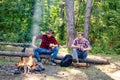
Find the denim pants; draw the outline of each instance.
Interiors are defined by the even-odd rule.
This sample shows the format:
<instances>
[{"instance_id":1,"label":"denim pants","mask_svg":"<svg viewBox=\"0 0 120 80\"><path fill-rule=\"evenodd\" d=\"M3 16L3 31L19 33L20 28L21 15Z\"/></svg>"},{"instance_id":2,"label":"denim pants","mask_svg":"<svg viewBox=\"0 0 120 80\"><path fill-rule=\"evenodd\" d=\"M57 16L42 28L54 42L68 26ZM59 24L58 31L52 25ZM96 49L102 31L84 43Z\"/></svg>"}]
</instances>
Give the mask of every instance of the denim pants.
<instances>
[{"instance_id":1,"label":"denim pants","mask_svg":"<svg viewBox=\"0 0 120 80\"><path fill-rule=\"evenodd\" d=\"M79 58L83 60L84 62L86 60L87 56L87 51L85 51L77 50L75 47L73 50L73 59L79 59Z\"/></svg>"},{"instance_id":2,"label":"denim pants","mask_svg":"<svg viewBox=\"0 0 120 80\"><path fill-rule=\"evenodd\" d=\"M38 48L34 49L34 57L38 60L36 61L41 62L40 55L41 54L47 54L45 55L50 54L51 54L51 60L54 60L57 56L59 48L58 47L54 47L56 48L53 48L49 50L42 48Z\"/></svg>"}]
</instances>

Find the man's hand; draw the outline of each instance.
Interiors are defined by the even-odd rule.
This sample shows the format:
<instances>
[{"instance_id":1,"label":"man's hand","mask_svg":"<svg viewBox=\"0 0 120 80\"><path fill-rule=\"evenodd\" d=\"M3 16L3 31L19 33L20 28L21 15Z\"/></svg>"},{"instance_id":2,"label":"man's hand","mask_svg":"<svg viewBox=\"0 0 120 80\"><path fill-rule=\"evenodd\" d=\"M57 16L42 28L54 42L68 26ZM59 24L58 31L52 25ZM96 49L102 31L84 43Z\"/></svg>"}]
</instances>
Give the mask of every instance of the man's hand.
<instances>
[{"instance_id":1,"label":"man's hand","mask_svg":"<svg viewBox=\"0 0 120 80\"><path fill-rule=\"evenodd\" d=\"M52 47L58 47L57 43L56 45L51 43L49 46Z\"/></svg>"},{"instance_id":2,"label":"man's hand","mask_svg":"<svg viewBox=\"0 0 120 80\"><path fill-rule=\"evenodd\" d=\"M81 48L82 51L86 51L86 48Z\"/></svg>"},{"instance_id":3,"label":"man's hand","mask_svg":"<svg viewBox=\"0 0 120 80\"><path fill-rule=\"evenodd\" d=\"M37 48L37 46L36 45L32 45L33 48Z\"/></svg>"},{"instance_id":4,"label":"man's hand","mask_svg":"<svg viewBox=\"0 0 120 80\"><path fill-rule=\"evenodd\" d=\"M92 49L93 48L90 47L86 48L81 48L82 51L88 51Z\"/></svg>"},{"instance_id":5,"label":"man's hand","mask_svg":"<svg viewBox=\"0 0 120 80\"><path fill-rule=\"evenodd\" d=\"M48 46L53 47L54 47L54 43L53 45L52 43Z\"/></svg>"},{"instance_id":6,"label":"man's hand","mask_svg":"<svg viewBox=\"0 0 120 80\"><path fill-rule=\"evenodd\" d=\"M72 45L71 48L76 48L80 49L80 46Z\"/></svg>"},{"instance_id":7,"label":"man's hand","mask_svg":"<svg viewBox=\"0 0 120 80\"><path fill-rule=\"evenodd\" d=\"M83 47L79 46L78 45L78 49L83 50L81 51L86 51L87 49Z\"/></svg>"},{"instance_id":8,"label":"man's hand","mask_svg":"<svg viewBox=\"0 0 120 80\"><path fill-rule=\"evenodd\" d=\"M82 47L79 46L75 46L79 49Z\"/></svg>"}]
</instances>

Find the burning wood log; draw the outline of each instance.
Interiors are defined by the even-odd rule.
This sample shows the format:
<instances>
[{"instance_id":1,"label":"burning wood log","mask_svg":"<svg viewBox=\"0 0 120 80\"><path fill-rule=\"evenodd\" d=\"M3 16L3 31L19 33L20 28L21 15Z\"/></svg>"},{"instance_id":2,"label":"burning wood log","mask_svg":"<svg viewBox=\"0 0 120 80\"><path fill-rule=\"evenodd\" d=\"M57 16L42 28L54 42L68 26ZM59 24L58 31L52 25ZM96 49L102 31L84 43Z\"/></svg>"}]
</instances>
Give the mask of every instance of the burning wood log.
<instances>
[{"instance_id":1,"label":"burning wood log","mask_svg":"<svg viewBox=\"0 0 120 80\"><path fill-rule=\"evenodd\" d=\"M14 64L18 67L18 71L21 73L26 73L24 74L29 73L35 71L39 71L39 72L43 70L40 65L39 65L35 63L33 58L32 55L28 57L27 60L25 58L21 57L21 59L18 63Z\"/></svg>"},{"instance_id":2,"label":"burning wood log","mask_svg":"<svg viewBox=\"0 0 120 80\"><path fill-rule=\"evenodd\" d=\"M25 60L22 56L21 59L21 61L15 64L18 68L18 69L20 72L25 73L26 72L25 67Z\"/></svg>"}]
</instances>

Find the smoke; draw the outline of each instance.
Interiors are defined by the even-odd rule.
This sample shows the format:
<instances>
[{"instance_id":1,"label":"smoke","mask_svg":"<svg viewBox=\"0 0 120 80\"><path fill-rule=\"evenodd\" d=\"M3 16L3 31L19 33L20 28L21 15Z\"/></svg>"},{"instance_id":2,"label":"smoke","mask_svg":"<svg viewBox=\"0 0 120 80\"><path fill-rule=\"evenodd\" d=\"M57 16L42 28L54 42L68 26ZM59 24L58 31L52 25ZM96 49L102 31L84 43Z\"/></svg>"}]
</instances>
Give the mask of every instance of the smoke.
<instances>
[{"instance_id":1,"label":"smoke","mask_svg":"<svg viewBox=\"0 0 120 80\"><path fill-rule=\"evenodd\" d=\"M41 1L42 0L36 0L34 7L34 11L33 18L32 31L31 29L32 33L33 37L34 36L39 34L40 32L40 26L39 26L42 22L42 18L43 10L42 12L43 7L42 9L43 5Z\"/></svg>"},{"instance_id":2,"label":"smoke","mask_svg":"<svg viewBox=\"0 0 120 80\"><path fill-rule=\"evenodd\" d=\"M39 27L40 26L34 23L32 26L32 35L34 36L38 35L40 31Z\"/></svg>"}]
</instances>

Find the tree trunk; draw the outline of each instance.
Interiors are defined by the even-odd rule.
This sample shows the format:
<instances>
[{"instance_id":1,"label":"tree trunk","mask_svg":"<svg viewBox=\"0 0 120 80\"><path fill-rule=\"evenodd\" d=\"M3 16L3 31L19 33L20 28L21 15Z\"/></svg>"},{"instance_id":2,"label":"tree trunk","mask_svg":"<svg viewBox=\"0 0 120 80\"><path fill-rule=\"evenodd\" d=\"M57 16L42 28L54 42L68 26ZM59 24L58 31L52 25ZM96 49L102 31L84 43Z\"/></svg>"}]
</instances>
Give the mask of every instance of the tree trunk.
<instances>
[{"instance_id":1,"label":"tree trunk","mask_svg":"<svg viewBox=\"0 0 120 80\"><path fill-rule=\"evenodd\" d=\"M66 19L67 33L67 43L68 49L70 47L72 43L75 38L76 33L75 32L74 19L74 0L66 0Z\"/></svg>"},{"instance_id":2,"label":"tree trunk","mask_svg":"<svg viewBox=\"0 0 120 80\"><path fill-rule=\"evenodd\" d=\"M61 8L60 12L60 16L62 23L60 26L61 27L57 29L60 31L59 34L59 38L62 42L64 40L65 34L64 33L65 29L64 16L64 8L65 4L63 3L60 4L60 10Z\"/></svg>"},{"instance_id":3,"label":"tree trunk","mask_svg":"<svg viewBox=\"0 0 120 80\"><path fill-rule=\"evenodd\" d=\"M89 37L89 33L90 21L91 12L92 6L92 0L87 0L86 11L85 17L84 28L84 36L87 40Z\"/></svg>"}]
</instances>

